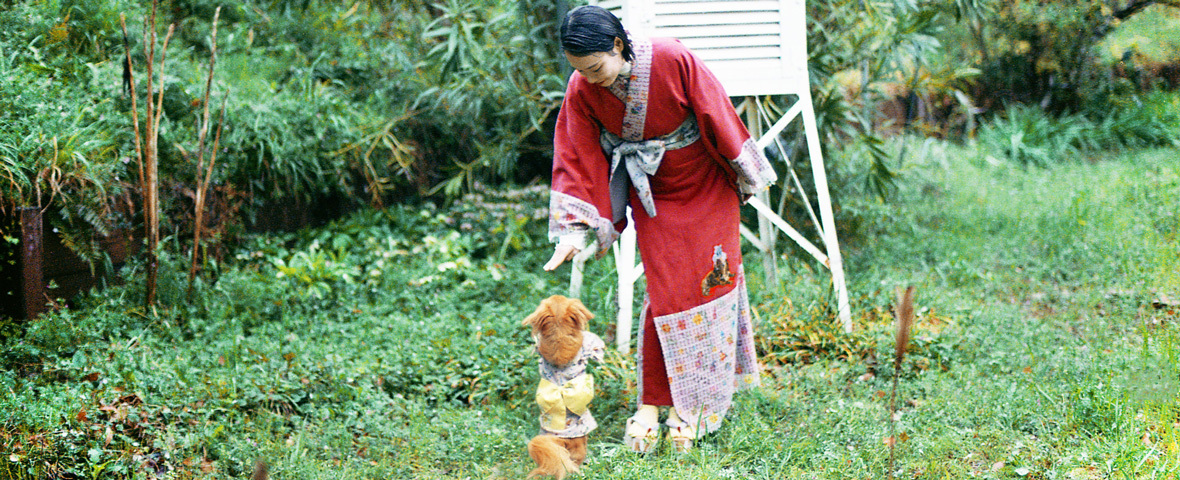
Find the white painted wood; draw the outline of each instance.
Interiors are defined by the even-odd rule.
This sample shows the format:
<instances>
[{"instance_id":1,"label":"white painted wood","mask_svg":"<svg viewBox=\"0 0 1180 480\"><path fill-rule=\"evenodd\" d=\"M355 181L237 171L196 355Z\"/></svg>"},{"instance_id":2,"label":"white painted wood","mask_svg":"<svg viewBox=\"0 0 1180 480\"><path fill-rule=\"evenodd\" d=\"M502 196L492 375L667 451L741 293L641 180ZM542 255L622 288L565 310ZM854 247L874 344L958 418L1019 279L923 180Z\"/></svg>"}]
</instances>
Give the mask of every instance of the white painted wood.
<instances>
[{"instance_id":1,"label":"white painted wood","mask_svg":"<svg viewBox=\"0 0 1180 480\"><path fill-rule=\"evenodd\" d=\"M761 252L765 252L767 250L767 246L762 242L757 233L756 233L751 230L744 224L739 224L739 233L752 245Z\"/></svg>"},{"instance_id":2,"label":"white painted wood","mask_svg":"<svg viewBox=\"0 0 1180 480\"><path fill-rule=\"evenodd\" d=\"M636 233L628 211L628 225L619 238L612 246L613 253L615 258L618 284L618 310L616 318L616 331L617 347L620 352L626 353L630 352L630 343L633 320L632 304L634 297L634 283L642 273L642 264L636 266L635 260L636 246Z\"/></svg>"},{"instance_id":3,"label":"white painted wood","mask_svg":"<svg viewBox=\"0 0 1180 480\"><path fill-rule=\"evenodd\" d=\"M846 332L850 332L852 327L847 287L843 267L842 256L840 252L823 159L816 118L814 112L810 90L800 91L800 103L807 102L802 115L806 133L808 146L821 216L821 220L824 236L823 240L830 256L829 268L832 274L832 280L838 296L837 303L838 315L843 323Z\"/></svg>"},{"instance_id":4,"label":"white painted wood","mask_svg":"<svg viewBox=\"0 0 1180 480\"><path fill-rule=\"evenodd\" d=\"M633 35L644 37L664 36L678 38L704 60L732 96L776 95L790 93L800 85L807 85L806 58L805 3L801 0L610 0L596 3L618 15Z\"/></svg>"},{"instance_id":5,"label":"white painted wood","mask_svg":"<svg viewBox=\"0 0 1180 480\"><path fill-rule=\"evenodd\" d=\"M580 299L583 283L585 264L594 254L597 250L597 241L595 240L586 248L577 253L572 260L571 280L568 292L568 297Z\"/></svg>"},{"instance_id":6,"label":"white painted wood","mask_svg":"<svg viewBox=\"0 0 1180 480\"><path fill-rule=\"evenodd\" d=\"M820 250L816 246L790 225L761 200L756 197L752 197L746 203L751 206L763 216L769 219L775 226L779 228L823 265L830 266L830 258Z\"/></svg>"}]
</instances>

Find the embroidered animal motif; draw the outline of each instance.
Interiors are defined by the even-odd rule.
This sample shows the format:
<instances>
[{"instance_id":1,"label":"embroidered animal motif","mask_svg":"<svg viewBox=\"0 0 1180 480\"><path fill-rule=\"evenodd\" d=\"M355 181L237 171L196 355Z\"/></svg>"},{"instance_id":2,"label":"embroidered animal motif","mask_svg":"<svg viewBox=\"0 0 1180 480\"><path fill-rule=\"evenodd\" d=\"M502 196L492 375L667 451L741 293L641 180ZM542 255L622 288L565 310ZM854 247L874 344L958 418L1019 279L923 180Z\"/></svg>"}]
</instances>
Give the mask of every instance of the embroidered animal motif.
<instances>
[{"instance_id":1,"label":"embroidered animal motif","mask_svg":"<svg viewBox=\"0 0 1180 480\"><path fill-rule=\"evenodd\" d=\"M720 245L714 246L713 263L713 268L705 277L702 281L701 286L702 296L711 296L713 288L733 284L733 276L729 270L727 256Z\"/></svg>"}]
</instances>

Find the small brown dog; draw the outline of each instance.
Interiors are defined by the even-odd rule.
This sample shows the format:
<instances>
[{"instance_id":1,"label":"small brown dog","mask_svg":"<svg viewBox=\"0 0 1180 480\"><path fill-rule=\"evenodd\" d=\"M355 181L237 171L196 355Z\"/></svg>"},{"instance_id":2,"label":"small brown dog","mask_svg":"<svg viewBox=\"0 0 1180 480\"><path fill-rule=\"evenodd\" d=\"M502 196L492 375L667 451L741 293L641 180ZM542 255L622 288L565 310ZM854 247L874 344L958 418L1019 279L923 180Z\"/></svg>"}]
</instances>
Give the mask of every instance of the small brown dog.
<instances>
[{"instance_id":1,"label":"small brown dog","mask_svg":"<svg viewBox=\"0 0 1180 480\"><path fill-rule=\"evenodd\" d=\"M542 301L534 312L523 320L522 326L530 326L539 356L540 383L535 397L541 409L540 426L542 431L529 442L527 451L538 467L529 473L528 478L549 475L561 480L569 473L577 472L587 456L587 434L598 426L587 407L594 393L593 378L586 370L588 360L602 360L605 345L601 338L588 331L588 321L595 316L578 300L555 295Z\"/></svg>"}]
</instances>

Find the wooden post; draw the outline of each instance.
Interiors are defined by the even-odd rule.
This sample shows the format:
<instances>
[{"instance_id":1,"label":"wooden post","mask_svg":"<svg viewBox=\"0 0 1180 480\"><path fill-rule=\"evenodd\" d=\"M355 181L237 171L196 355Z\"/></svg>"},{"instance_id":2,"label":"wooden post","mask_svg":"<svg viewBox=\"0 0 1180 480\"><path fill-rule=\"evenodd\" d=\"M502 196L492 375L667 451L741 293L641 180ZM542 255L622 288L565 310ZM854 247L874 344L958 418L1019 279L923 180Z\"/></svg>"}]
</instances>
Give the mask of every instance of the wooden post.
<instances>
[{"instance_id":1,"label":"wooden post","mask_svg":"<svg viewBox=\"0 0 1180 480\"><path fill-rule=\"evenodd\" d=\"M20 242L21 290L24 318L32 320L45 310L44 280L42 268L43 248L43 231L41 210L37 207L18 207L21 236Z\"/></svg>"},{"instance_id":2,"label":"wooden post","mask_svg":"<svg viewBox=\"0 0 1180 480\"><path fill-rule=\"evenodd\" d=\"M634 283L643 272L642 264L636 265L636 252L637 236L634 228L634 224L628 209L628 226L613 245L618 281L618 308L616 318L616 337L618 350L623 353L629 353L631 349L631 333L634 317L632 309L634 296Z\"/></svg>"},{"instance_id":3,"label":"wooden post","mask_svg":"<svg viewBox=\"0 0 1180 480\"><path fill-rule=\"evenodd\" d=\"M758 215L758 235L761 247L765 284L769 289L777 289L778 283L776 252L776 242L777 232L769 220L763 215ZM765 133L766 128L759 113L757 97L747 96L737 111L746 116L746 123L753 138L761 138ZM755 194L755 198L765 204L769 204L769 191L763 191Z\"/></svg>"}]
</instances>

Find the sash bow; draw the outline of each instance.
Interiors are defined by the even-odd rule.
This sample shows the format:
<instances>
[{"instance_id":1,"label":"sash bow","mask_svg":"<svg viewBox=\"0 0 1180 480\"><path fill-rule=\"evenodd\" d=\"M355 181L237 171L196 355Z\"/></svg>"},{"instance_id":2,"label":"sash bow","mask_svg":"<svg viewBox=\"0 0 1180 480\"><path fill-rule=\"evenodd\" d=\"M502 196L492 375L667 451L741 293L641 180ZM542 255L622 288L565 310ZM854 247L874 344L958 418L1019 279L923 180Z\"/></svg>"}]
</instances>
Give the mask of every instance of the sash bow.
<instances>
[{"instance_id":1,"label":"sash bow","mask_svg":"<svg viewBox=\"0 0 1180 480\"><path fill-rule=\"evenodd\" d=\"M656 208L651 193L650 182L648 177L654 175L659 168L666 151L682 148L695 142L701 137L696 118L690 113L678 128L666 135L643 141L628 141L604 129L601 130L600 143L604 151L610 154L611 160L609 184L612 207L613 223L624 219L629 187L634 186L641 202L648 216L656 217ZM626 170L627 175L621 175L620 170Z\"/></svg>"},{"instance_id":2,"label":"sash bow","mask_svg":"<svg viewBox=\"0 0 1180 480\"><path fill-rule=\"evenodd\" d=\"M586 413L594 393L593 375L585 374L574 378L562 385L558 385L545 379L541 379L536 395L536 400L542 412L542 424L547 429L555 432L566 428L566 410L580 416Z\"/></svg>"}]
</instances>

